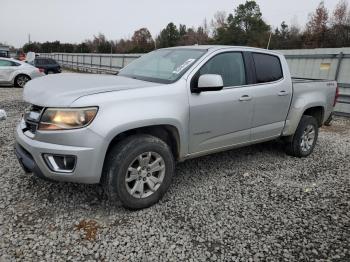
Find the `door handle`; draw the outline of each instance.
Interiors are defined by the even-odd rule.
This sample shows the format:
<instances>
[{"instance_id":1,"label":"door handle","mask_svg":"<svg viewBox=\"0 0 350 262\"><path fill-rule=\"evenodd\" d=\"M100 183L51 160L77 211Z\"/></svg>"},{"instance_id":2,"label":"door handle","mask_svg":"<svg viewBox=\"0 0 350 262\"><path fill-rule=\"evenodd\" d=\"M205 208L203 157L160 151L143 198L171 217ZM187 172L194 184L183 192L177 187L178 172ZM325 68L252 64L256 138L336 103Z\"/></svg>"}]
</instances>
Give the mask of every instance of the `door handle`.
<instances>
[{"instance_id":1,"label":"door handle","mask_svg":"<svg viewBox=\"0 0 350 262\"><path fill-rule=\"evenodd\" d=\"M238 100L242 102L248 101L251 101L252 99L252 97L248 95L244 95Z\"/></svg>"},{"instance_id":2,"label":"door handle","mask_svg":"<svg viewBox=\"0 0 350 262\"><path fill-rule=\"evenodd\" d=\"M286 91L283 90L279 92L278 95L279 96L287 96L289 93Z\"/></svg>"}]
</instances>

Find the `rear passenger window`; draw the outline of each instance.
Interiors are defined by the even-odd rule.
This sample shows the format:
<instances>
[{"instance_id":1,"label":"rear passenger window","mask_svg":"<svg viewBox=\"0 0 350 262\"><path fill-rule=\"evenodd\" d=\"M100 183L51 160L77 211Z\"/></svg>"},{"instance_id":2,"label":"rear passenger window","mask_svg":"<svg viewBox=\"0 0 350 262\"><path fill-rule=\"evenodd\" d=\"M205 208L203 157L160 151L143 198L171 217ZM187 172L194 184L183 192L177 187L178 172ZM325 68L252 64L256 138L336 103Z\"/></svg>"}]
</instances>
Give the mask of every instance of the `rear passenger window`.
<instances>
[{"instance_id":1,"label":"rear passenger window","mask_svg":"<svg viewBox=\"0 0 350 262\"><path fill-rule=\"evenodd\" d=\"M239 52L228 52L217 55L211 59L200 69L198 79L200 75L209 74L214 74L221 75L223 79L224 87L239 86L246 84L246 78L244 62L242 54Z\"/></svg>"},{"instance_id":2,"label":"rear passenger window","mask_svg":"<svg viewBox=\"0 0 350 262\"><path fill-rule=\"evenodd\" d=\"M4 60L0 60L0 66L3 67L9 66L13 66L11 62L12 61Z\"/></svg>"},{"instance_id":3,"label":"rear passenger window","mask_svg":"<svg viewBox=\"0 0 350 262\"><path fill-rule=\"evenodd\" d=\"M256 71L257 83L262 83L271 82L279 80L283 78L283 73L280 61L278 57L276 56L266 54L258 53L253 53L252 55L254 60Z\"/></svg>"}]
</instances>

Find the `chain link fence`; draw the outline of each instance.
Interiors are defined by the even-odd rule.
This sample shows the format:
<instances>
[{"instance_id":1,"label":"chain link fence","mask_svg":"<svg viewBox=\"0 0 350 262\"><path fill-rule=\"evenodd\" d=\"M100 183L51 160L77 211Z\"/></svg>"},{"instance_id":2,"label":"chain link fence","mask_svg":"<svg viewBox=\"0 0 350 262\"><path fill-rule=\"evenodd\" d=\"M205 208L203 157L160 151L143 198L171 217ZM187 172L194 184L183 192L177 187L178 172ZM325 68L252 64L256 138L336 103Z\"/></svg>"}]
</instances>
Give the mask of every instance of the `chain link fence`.
<instances>
[{"instance_id":1,"label":"chain link fence","mask_svg":"<svg viewBox=\"0 0 350 262\"><path fill-rule=\"evenodd\" d=\"M95 73L114 74L118 72L122 68L134 60L140 57L143 54L95 54L61 53L41 53L40 56L42 57L46 57L55 59L62 67L68 69L83 72Z\"/></svg>"}]
</instances>

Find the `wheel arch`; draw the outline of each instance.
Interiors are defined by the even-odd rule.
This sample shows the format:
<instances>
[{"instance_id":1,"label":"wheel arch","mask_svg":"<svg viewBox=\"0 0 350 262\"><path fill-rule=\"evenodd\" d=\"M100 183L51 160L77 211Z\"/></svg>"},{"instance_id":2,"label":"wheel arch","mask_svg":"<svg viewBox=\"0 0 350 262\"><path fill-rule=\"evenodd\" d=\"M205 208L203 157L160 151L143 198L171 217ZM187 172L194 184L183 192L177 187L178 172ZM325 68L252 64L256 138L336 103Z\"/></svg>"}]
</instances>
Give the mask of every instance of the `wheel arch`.
<instances>
[{"instance_id":1,"label":"wheel arch","mask_svg":"<svg viewBox=\"0 0 350 262\"><path fill-rule=\"evenodd\" d=\"M26 73L20 72L14 76L13 79L13 84L16 85L17 84L16 81L18 77L22 75L26 76L31 80L32 79L30 75Z\"/></svg>"},{"instance_id":2,"label":"wheel arch","mask_svg":"<svg viewBox=\"0 0 350 262\"><path fill-rule=\"evenodd\" d=\"M312 103L314 104L310 104L305 107L297 108L292 108L290 112L286 121L285 127L282 133L282 136L293 136L303 116L306 115L315 117L320 128L323 124L325 119L324 120L325 114L325 107L323 104L317 103Z\"/></svg>"},{"instance_id":3,"label":"wheel arch","mask_svg":"<svg viewBox=\"0 0 350 262\"><path fill-rule=\"evenodd\" d=\"M110 150L113 146L121 141L127 137L133 135L142 134L146 134L154 136L164 141L171 149L175 160L178 160L180 157L181 142L180 134L178 128L173 125L163 124L159 125L152 125L137 127L130 129L124 131L117 134L111 139L109 143L106 152L106 156Z\"/></svg>"},{"instance_id":4,"label":"wheel arch","mask_svg":"<svg viewBox=\"0 0 350 262\"><path fill-rule=\"evenodd\" d=\"M305 109L301 117L305 115L311 116L314 117L317 121L320 128L323 124L324 119L325 109L323 106L315 106Z\"/></svg>"}]
</instances>

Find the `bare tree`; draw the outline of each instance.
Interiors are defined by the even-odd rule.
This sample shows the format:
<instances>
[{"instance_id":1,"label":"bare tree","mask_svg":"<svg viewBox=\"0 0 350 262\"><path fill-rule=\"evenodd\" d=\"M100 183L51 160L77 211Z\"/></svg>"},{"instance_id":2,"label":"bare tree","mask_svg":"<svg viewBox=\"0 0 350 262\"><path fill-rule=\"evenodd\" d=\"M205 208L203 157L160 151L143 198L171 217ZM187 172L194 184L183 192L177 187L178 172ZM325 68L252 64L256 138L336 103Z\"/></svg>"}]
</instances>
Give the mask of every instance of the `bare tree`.
<instances>
[{"instance_id":1,"label":"bare tree","mask_svg":"<svg viewBox=\"0 0 350 262\"><path fill-rule=\"evenodd\" d=\"M340 0L337 5L333 13L333 15L331 19L331 24L334 25L346 25L348 21L348 4L346 0Z\"/></svg>"},{"instance_id":2,"label":"bare tree","mask_svg":"<svg viewBox=\"0 0 350 262\"><path fill-rule=\"evenodd\" d=\"M227 13L224 11L219 11L214 14L214 18L211 21L211 26L215 31L217 28L221 28L226 26L227 17Z\"/></svg>"},{"instance_id":3,"label":"bare tree","mask_svg":"<svg viewBox=\"0 0 350 262\"><path fill-rule=\"evenodd\" d=\"M350 11L348 11L348 5L347 1L343 0L340 0L335 9L331 18L331 32L332 46L341 47L346 46L350 44Z\"/></svg>"},{"instance_id":4,"label":"bare tree","mask_svg":"<svg viewBox=\"0 0 350 262\"><path fill-rule=\"evenodd\" d=\"M309 15L309 20L306 26L306 30L304 33L307 47L325 47L327 32L329 28L328 26L329 22L329 16L328 11L324 5L324 4L323 0L319 5L314 13Z\"/></svg>"},{"instance_id":5,"label":"bare tree","mask_svg":"<svg viewBox=\"0 0 350 262\"><path fill-rule=\"evenodd\" d=\"M210 30L207 19L206 17L203 22L203 26L202 27L205 33L205 34L209 36L210 34Z\"/></svg>"}]
</instances>

